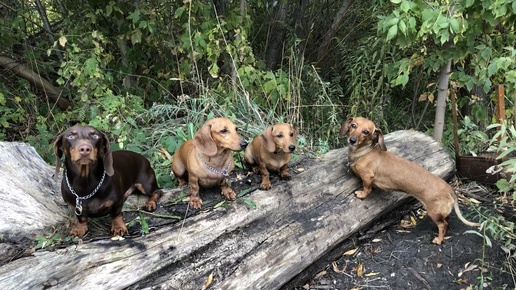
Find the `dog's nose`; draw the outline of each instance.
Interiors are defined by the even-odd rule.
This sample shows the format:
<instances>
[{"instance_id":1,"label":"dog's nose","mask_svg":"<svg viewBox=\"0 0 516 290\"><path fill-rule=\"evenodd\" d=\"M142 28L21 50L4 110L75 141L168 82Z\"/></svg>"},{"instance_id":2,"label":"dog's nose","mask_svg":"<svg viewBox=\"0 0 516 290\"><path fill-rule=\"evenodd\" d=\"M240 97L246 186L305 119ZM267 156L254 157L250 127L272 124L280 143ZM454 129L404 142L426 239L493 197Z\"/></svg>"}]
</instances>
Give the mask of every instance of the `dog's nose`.
<instances>
[{"instance_id":1,"label":"dog's nose","mask_svg":"<svg viewBox=\"0 0 516 290\"><path fill-rule=\"evenodd\" d=\"M245 149L247 147L248 143L247 141L243 140L241 141L240 142L241 149Z\"/></svg>"},{"instance_id":2,"label":"dog's nose","mask_svg":"<svg viewBox=\"0 0 516 290\"><path fill-rule=\"evenodd\" d=\"M349 143L351 144L355 144L357 140L356 137L352 136L349 138Z\"/></svg>"},{"instance_id":3,"label":"dog's nose","mask_svg":"<svg viewBox=\"0 0 516 290\"><path fill-rule=\"evenodd\" d=\"M296 146L292 144L290 145L288 146L290 147L288 147L291 153L292 152L295 150Z\"/></svg>"},{"instance_id":4,"label":"dog's nose","mask_svg":"<svg viewBox=\"0 0 516 290\"><path fill-rule=\"evenodd\" d=\"M85 144L80 146L79 147L78 149L81 155L89 155L91 153L92 149L93 148L89 145Z\"/></svg>"}]
</instances>

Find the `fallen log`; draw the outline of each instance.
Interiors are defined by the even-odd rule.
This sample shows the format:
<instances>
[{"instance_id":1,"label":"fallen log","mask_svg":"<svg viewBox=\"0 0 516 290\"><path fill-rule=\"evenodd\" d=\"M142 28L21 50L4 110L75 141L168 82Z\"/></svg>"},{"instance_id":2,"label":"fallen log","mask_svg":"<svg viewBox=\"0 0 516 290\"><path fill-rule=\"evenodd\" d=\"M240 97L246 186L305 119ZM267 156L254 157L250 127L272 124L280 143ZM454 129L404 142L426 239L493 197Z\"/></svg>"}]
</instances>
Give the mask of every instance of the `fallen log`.
<instances>
[{"instance_id":1,"label":"fallen log","mask_svg":"<svg viewBox=\"0 0 516 290\"><path fill-rule=\"evenodd\" d=\"M336 149L325 154L304 172L294 176L293 180L279 182L269 191L255 190L245 197L257 204L255 209L250 208L243 203L233 202L229 206L201 212L182 221L161 227L144 237L130 238L120 241L106 239L51 251L36 252L33 256L16 260L0 267L0 285L7 289L74 289L78 288L103 289L202 289L211 276L213 289L278 289L335 246L379 217L407 200L408 196L403 193L375 191L364 201L356 199L353 193L362 185L358 179L346 171L347 149ZM429 136L416 131L398 131L384 136L388 150L420 164L435 174L446 179L454 174L454 163L441 145ZM167 197L172 198L177 197L178 191L167 190ZM167 203L166 198L161 200L160 205Z\"/></svg>"}]
</instances>

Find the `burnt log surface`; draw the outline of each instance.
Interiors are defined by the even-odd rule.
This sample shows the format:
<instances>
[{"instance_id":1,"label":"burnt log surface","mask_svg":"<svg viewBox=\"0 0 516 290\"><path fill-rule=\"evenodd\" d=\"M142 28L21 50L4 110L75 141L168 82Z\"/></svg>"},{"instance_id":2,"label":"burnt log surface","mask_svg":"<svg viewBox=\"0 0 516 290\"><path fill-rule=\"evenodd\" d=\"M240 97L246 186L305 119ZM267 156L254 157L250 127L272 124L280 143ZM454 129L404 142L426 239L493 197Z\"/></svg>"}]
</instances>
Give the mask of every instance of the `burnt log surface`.
<instances>
[{"instance_id":1,"label":"burnt log surface","mask_svg":"<svg viewBox=\"0 0 516 290\"><path fill-rule=\"evenodd\" d=\"M375 190L365 201L354 198L354 191L362 187L359 179L347 172L344 165L347 160L347 148L331 151L321 156L305 171L294 176L292 180L277 182L270 191L255 190L245 196L256 204L256 208L250 208L243 203L233 202L227 207L220 207L207 211L202 211L179 222L164 225L144 237L129 238L121 241L106 239L67 247L53 251L38 251L32 256L15 260L0 267L0 284L5 289L185 289L202 289L209 277L213 277L210 289L278 289L334 247L377 218L411 198L402 193ZM455 171L454 163L440 143L420 132L406 130L386 134L385 139L388 150L417 163L444 179L451 177ZM178 194L177 190L168 190L160 202L161 207ZM56 195L54 184L44 195ZM59 218L45 217L46 221L59 222ZM1 202L0 208L4 208L6 200ZM129 202L135 202L135 197L131 196ZM41 215L32 219L42 220ZM41 170L53 171L50 167Z\"/></svg>"}]
</instances>

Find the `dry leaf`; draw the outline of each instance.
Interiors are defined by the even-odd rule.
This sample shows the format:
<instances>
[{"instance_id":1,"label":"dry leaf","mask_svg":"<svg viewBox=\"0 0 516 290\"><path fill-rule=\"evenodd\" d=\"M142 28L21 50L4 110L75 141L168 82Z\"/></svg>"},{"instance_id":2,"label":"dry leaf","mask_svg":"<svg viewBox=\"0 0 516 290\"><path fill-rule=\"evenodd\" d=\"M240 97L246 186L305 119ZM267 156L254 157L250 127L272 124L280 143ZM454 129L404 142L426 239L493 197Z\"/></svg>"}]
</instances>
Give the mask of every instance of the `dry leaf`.
<instances>
[{"instance_id":1,"label":"dry leaf","mask_svg":"<svg viewBox=\"0 0 516 290\"><path fill-rule=\"evenodd\" d=\"M460 277L465 273L473 270L477 268L478 266L474 264L469 265L471 264L469 262L465 264L465 266L464 270L460 270L457 276Z\"/></svg>"},{"instance_id":2,"label":"dry leaf","mask_svg":"<svg viewBox=\"0 0 516 290\"><path fill-rule=\"evenodd\" d=\"M364 272L364 265L365 264L361 263L357 266L356 272L357 270L357 275L358 277L362 277Z\"/></svg>"},{"instance_id":3,"label":"dry leaf","mask_svg":"<svg viewBox=\"0 0 516 290\"><path fill-rule=\"evenodd\" d=\"M436 267L439 269L444 265L441 263L437 263Z\"/></svg>"},{"instance_id":4,"label":"dry leaf","mask_svg":"<svg viewBox=\"0 0 516 290\"><path fill-rule=\"evenodd\" d=\"M375 243L380 242L383 240L379 238L375 238L377 239L373 239L372 242Z\"/></svg>"},{"instance_id":5,"label":"dry leaf","mask_svg":"<svg viewBox=\"0 0 516 290\"><path fill-rule=\"evenodd\" d=\"M303 168L297 168L295 169L299 172L303 172L306 170Z\"/></svg>"},{"instance_id":6,"label":"dry leaf","mask_svg":"<svg viewBox=\"0 0 516 290\"><path fill-rule=\"evenodd\" d=\"M208 288L211 284L213 280L213 273L210 273L210 274L205 282L205 288Z\"/></svg>"},{"instance_id":7,"label":"dry leaf","mask_svg":"<svg viewBox=\"0 0 516 290\"><path fill-rule=\"evenodd\" d=\"M334 260L332 263L332 267L334 271L334 272L339 273L345 273L347 269L347 265L348 265L346 261L346 265L341 269L339 269L337 264Z\"/></svg>"},{"instance_id":8,"label":"dry leaf","mask_svg":"<svg viewBox=\"0 0 516 290\"><path fill-rule=\"evenodd\" d=\"M352 249L347 251L342 254L344 255L354 255L358 250L358 248L354 248L356 249Z\"/></svg>"},{"instance_id":9,"label":"dry leaf","mask_svg":"<svg viewBox=\"0 0 516 290\"><path fill-rule=\"evenodd\" d=\"M67 38L65 36L61 36L59 39L59 43L62 47L66 47L65 46L67 42Z\"/></svg>"},{"instance_id":10,"label":"dry leaf","mask_svg":"<svg viewBox=\"0 0 516 290\"><path fill-rule=\"evenodd\" d=\"M375 276L381 273L378 272L373 272L365 274L365 277Z\"/></svg>"},{"instance_id":11,"label":"dry leaf","mask_svg":"<svg viewBox=\"0 0 516 290\"><path fill-rule=\"evenodd\" d=\"M318 273L317 273L315 277L318 278L326 274L327 272L324 270L322 271Z\"/></svg>"}]
</instances>

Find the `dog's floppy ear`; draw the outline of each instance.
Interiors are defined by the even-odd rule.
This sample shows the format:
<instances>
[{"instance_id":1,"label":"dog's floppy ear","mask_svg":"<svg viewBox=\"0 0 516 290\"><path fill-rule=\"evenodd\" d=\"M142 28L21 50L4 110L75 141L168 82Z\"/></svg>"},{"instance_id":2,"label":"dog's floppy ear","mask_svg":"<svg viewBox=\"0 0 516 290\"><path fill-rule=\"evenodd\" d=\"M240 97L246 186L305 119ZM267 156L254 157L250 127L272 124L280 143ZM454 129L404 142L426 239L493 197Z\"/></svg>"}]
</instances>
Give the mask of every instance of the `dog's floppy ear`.
<instances>
[{"instance_id":1,"label":"dog's floppy ear","mask_svg":"<svg viewBox=\"0 0 516 290\"><path fill-rule=\"evenodd\" d=\"M61 158L62 158L64 152L63 152L62 148L63 136L64 132L60 134L56 137L56 138L53 145L56 159L56 165L55 169L54 178L56 178L58 174L62 164Z\"/></svg>"},{"instance_id":2,"label":"dog's floppy ear","mask_svg":"<svg viewBox=\"0 0 516 290\"><path fill-rule=\"evenodd\" d=\"M217 152L217 146L211 135L211 124L204 124L196 133L194 136L193 141L194 145L204 154L208 155L209 156L214 156Z\"/></svg>"},{"instance_id":3,"label":"dog's floppy ear","mask_svg":"<svg viewBox=\"0 0 516 290\"><path fill-rule=\"evenodd\" d=\"M381 129L377 128L375 128L374 133L373 139L375 139L377 143L383 151L387 151L387 149L384 143L384 137L382 132Z\"/></svg>"},{"instance_id":4,"label":"dog's floppy ear","mask_svg":"<svg viewBox=\"0 0 516 290\"><path fill-rule=\"evenodd\" d=\"M260 137L263 142L264 145L268 152L275 152L276 150L276 146L273 140L273 134L274 126L270 126L260 134Z\"/></svg>"},{"instance_id":5,"label":"dog's floppy ear","mask_svg":"<svg viewBox=\"0 0 516 290\"><path fill-rule=\"evenodd\" d=\"M354 118L352 116L345 121L343 122L339 131L339 135L342 136L343 136L348 132L350 125Z\"/></svg>"},{"instance_id":6,"label":"dog's floppy ear","mask_svg":"<svg viewBox=\"0 0 516 290\"><path fill-rule=\"evenodd\" d=\"M105 171L108 176L113 176L114 172L113 163L112 153L110 149L110 146L109 141L106 134L100 132L103 144L102 148L104 152L103 162Z\"/></svg>"}]
</instances>

